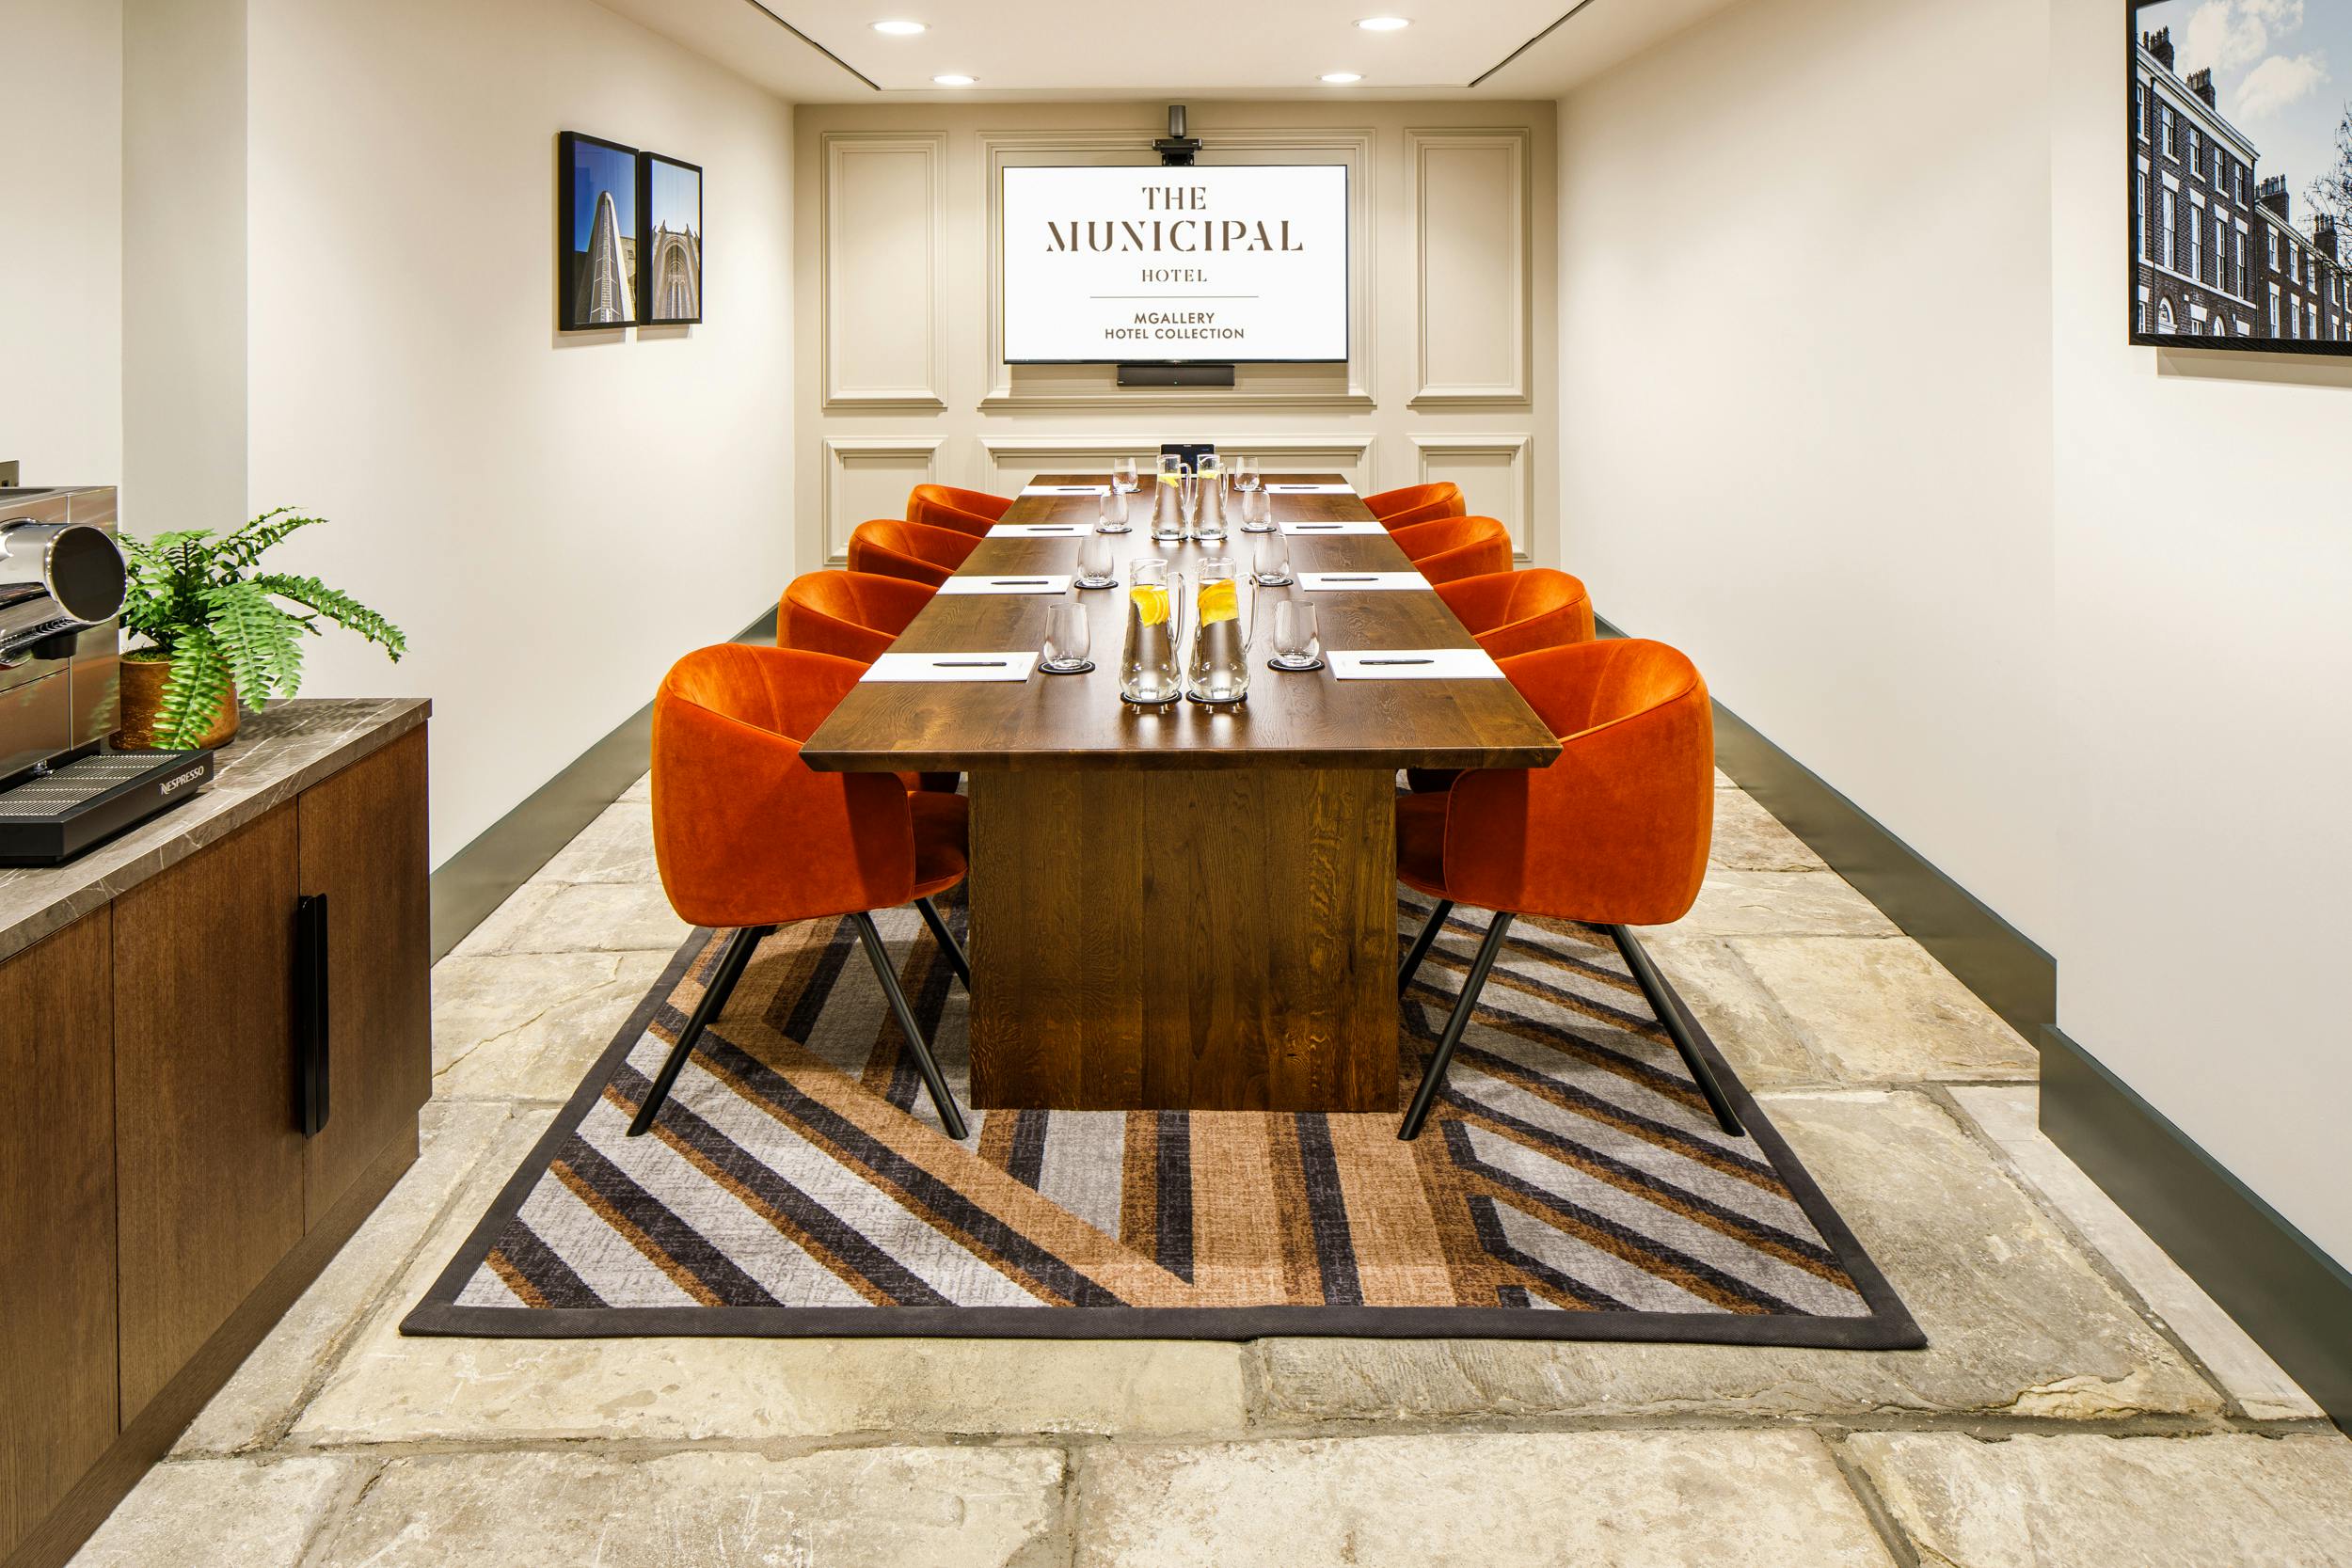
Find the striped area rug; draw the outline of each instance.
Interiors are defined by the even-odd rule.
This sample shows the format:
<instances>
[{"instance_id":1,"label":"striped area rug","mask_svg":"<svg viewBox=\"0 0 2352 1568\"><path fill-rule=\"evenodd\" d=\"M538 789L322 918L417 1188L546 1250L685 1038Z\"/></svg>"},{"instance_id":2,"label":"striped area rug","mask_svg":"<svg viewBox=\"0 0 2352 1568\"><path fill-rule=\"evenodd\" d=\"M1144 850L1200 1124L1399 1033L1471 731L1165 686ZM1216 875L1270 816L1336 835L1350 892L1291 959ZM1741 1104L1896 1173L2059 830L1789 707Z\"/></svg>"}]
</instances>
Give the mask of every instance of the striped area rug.
<instances>
[{"instance_id":1,"label":"striped area rug","mask_svg":"<svg viewBox=\"0 0 2352 1568\"><path fill-rule=\"evenodd\" d=\"M1270 1335L1623 1338L1895 1349L1924 1343L1910 1315L1727 1067L1716 1066L1753 1137L1724 1136L1606 936L1577 926L1522 921L1490 979L1435 1119L1415 1144L1395 1139L1395 1115L999 1111L977 1113L962 1143L944 1136L850 925L825 920L780 929L764 943L646 1138L623 1133L718 954L718 933L697 931L403 1328L409 1334L543 1337L698 1334L1252 1338ZM912 910L879 917L905 988L961 1099L966 1085L966 997ZM1461 911L1431 955L1404 1007L1406 1097L1458 990L1486 917ZM1400 951L1427 911L1408 895L1399 907Z\"/></svg>"}]
</instances>

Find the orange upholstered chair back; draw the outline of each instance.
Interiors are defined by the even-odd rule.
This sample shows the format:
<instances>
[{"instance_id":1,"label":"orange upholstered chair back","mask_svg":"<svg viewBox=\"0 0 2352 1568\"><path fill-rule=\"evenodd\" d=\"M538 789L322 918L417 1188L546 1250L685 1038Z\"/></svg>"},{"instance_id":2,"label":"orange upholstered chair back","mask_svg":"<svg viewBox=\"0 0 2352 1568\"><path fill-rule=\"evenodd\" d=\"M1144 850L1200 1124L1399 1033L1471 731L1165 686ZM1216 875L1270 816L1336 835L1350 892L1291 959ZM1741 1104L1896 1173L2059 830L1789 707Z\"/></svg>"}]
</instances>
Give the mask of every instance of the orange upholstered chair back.
<instances>
[{"instance_id":1,"label":"orange upholstered chair back","mask_svg":"<svg viewBox=\"0 0 2352 1568\"><path fill-rule=\"evenodd\" d=\"M1584 585L1574 576L1547 567L1457 578L1438 588L1438 595L1486 652L1500 659L1549 647L1594 641L1596 630L1593 609Z\"/></svg>"},{"instance_id":2,"label":"orange upholstered chair back","mask_svg":"<svg viewBox=\"0 0 2352 1568\"><path fill-rule=\"evenodd\" d=\"M1431 521L1394 531L1391 536L1418 569L1435 585L1468 578L1508 571L1512 563L1512 548L1507 531L1498 519L1464 516Z\"/></svg>"},{"instance_id":3,"label":"orange upholstered chair back","mask_svg":"<svg viewBox=\"0 0 2352 1568\"><path fill-rule=\"evenodd\" d=\"M1011 505L1011 499L948 486L927 484L914 487L909 498L907 521L921 525L983 537Z\"/></svg>"},{"instance_id":4,"label":"orange upholstered chair back","mask_svg":"<svg viewBox=\"0 0 2352 1568\"><path fill-rule=\"evenodd\" d=\"M934 588L893 576L823 569L796 578L788 585L780 601L777 646L871 662L882 655L931 598Z\"/></svg>"},{"instance_id":5,"label":"orange upholstered chair back","mask_svg":"<svg viewBox=\"0 0 2352 1568\"><path fill-rule=\"evenodd\" d=\"M1465 514L1466 507L1460 487L1449 481L1393 489L1364 498L1364 503L1373 515L1391 530Z\"/></svg>"},{"instance_id":6,"label":"orange upholstered chair back","mask_svg":"<svg viewBox=\"0 0 2352 1568\"><path fill-rule=\"evenodd\" d=\"M1503 661L1502 670L1562 742L1562 754L1545 768L1476 770L1462 774L1448 794L1443 883L1456 900L1484 908L1601 924L1656 925L1680 919L1696 898L1706 871L1714 799L1711 708L1704 680L1686 656L1663 643L1619 639L1550 648Z\"/></svg>"},{"instance_id":7,"label":"orange upholstered chair back","mask_svg":"<svg viewBox=\"0 0 2352 1568\"><path fill-rule=\"evenodd\" d=\"M912 899L915 870L913 819L904 784L890 773L818 773L800 760L801 745L865 672L862 664L815 653L725 643L689 654L669 671L655 698L652 742L652 816L657 863L665 891L679 917L697 926L726 927L766 925L893 907Z\"/></svg>"},{"instance_id":8,"label":"orange upholstered chair back","mask_svg":"<svg viewBox=\"0 0 2352 1568\"><path fill-rule=\"evenodd\" d=\"M976 537L955 531L891 519L875 519L860 524L852 533L848 551L848 567L851 572L893 576L935 587L946 581L979 544Z\"/></svg>"}]
</instances>

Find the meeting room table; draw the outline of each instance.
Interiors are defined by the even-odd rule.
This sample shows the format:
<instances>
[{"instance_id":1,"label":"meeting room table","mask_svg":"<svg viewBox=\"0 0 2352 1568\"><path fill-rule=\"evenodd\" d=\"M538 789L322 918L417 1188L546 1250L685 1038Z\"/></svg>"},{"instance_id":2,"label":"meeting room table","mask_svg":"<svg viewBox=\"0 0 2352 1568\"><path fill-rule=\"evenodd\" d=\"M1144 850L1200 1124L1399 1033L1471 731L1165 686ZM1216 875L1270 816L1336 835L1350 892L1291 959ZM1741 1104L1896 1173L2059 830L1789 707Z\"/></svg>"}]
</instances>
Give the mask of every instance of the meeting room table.
<instances>
[{"instance_id":1,"label":"meeting room table","mask_svg":"<svg viewBox=\"0 0 2352 1568\"><path fill-rule=\"evenodd\" d=\"M1247 575L1257 537L1238 529L1217 545L1156 542L1150 534L1153 479L1144 475L1128 533L1114 534L1119 586L1076 594L1089 611L1093 672L997 682L863 680L802 749L815 769L965 773L970 796L971 1101L979 1108L1384 1112L1395 1108L1399 1075L1398 927L1395 832L1398 770L1544 767L1559 753L1555 736L1504 678L1338 680L1330 668L1295 674L1266 668L1275 601L1298 595L1315 604L1327 665L1333 650L1475 649L1475 641L1433 591L1258 588L1247 702L1140 708L1122 704L1119 689L1130 558L1161 556L1182 570L1213 554L1233 557ZM1275 521L1308 528L1286 536L1294 577L1409 573L1411 564L1383 529L1317 533L1311 524L1368 522L1372 515L1338 474L1265 476ZM992 579L1072 575L1101 504L1097 494L1038 491L1108 483L1108 476L1046 474L1016 499L999 528L1073 525L1068 534L986 537L957 574ZM890 650L919 655L1037 651L1056 594L940 592Z\"/></svg>"}]
</instances>

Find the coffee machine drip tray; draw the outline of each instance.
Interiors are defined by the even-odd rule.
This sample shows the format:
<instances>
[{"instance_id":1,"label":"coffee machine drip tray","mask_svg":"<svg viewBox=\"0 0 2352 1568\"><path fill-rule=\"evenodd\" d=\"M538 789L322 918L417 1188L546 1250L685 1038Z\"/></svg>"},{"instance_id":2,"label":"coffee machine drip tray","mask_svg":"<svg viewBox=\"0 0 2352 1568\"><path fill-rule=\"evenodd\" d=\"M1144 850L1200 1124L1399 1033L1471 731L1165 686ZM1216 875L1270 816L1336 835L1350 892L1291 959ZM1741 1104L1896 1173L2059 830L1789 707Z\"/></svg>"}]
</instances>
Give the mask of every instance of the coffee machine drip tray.
<instances>
[{"instance_id":1,"label":"coffee machine drip tray","mask_svg":"<svg viewBox=\"0 0 2352 1568\"><path fill-rule=\"evenodd\" d=\"M211 752L90 752L0 792L0 866L56 865L194 796L214 776L215 759Z\"/></svg>"}]
</instances>

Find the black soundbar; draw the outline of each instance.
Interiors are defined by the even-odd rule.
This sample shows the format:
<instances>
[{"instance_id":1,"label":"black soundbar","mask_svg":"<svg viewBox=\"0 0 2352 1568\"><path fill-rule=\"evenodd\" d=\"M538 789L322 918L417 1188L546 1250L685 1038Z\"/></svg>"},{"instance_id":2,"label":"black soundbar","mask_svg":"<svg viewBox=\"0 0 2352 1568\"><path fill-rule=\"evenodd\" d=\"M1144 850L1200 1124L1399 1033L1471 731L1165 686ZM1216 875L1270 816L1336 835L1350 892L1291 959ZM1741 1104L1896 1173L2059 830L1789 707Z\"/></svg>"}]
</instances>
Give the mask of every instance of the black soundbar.
<instances>
[{"instance_id":1,"label":"black soundbar","mask_svg":"<svg viewBox=\"0 0 2352 1568\"><path fill-rule=\"evenodd\" d=\"M1120 387L1159 388L1232 388L1236 382L1234 364L1185 363L1120 363L1117 368L1117 385Z\"/></svg>"}]
</instances>

